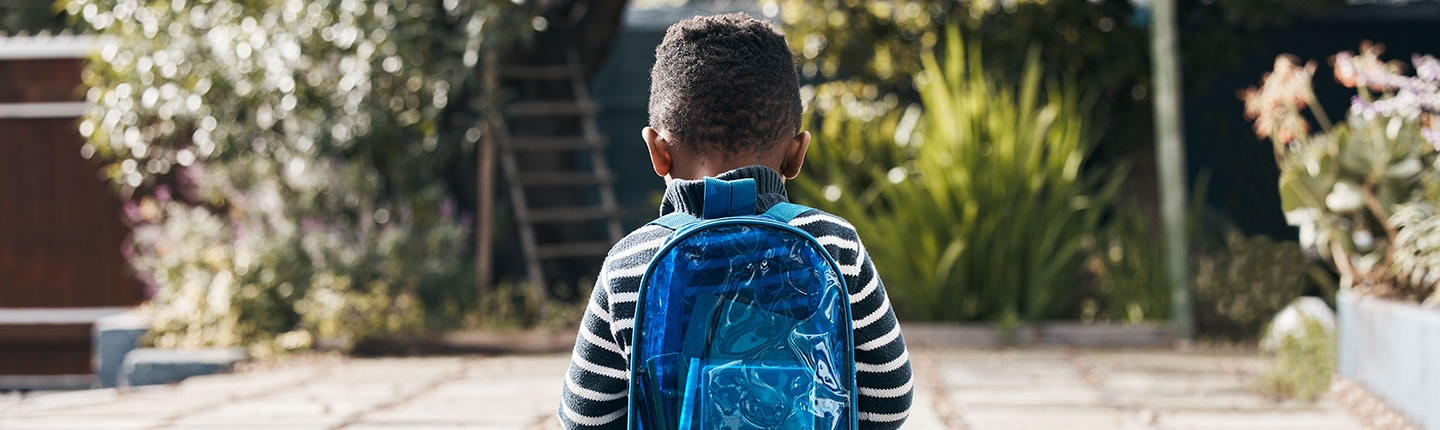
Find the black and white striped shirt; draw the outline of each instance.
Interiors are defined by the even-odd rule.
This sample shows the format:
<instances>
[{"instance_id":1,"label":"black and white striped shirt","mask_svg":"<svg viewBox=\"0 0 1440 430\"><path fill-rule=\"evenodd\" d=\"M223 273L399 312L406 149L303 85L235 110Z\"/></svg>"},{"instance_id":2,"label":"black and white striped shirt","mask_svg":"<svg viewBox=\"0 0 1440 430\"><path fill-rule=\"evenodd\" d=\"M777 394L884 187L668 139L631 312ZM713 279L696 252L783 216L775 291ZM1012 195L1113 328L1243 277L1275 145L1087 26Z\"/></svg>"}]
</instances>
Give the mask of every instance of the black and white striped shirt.
<instances>
[{"instance_id":1,"label":"black and white striped shirt","mask_svg":"<svg viewBox=\"0 0 1440 430\"><path fill-rule=\"evenodd\" d=\"M559 418L566 429L624 429L628 397L628 362L640 280L649 263L672 231L664 227L647 225L629 234L612 248L603 265L582 322L563 389ZM883 285L853 226L843 219L819 210L810 210L794 218L790 223L813 235L839 264L849 292L852 309L857 376L859 421L861 429L897 429L908 415L913 389L911 367L903 337ZM751 166L720 174L719 179L754 178L757 184L757 214L787 199L780 175L766 166ZM660 214L682 211L699 216L703 194L703 181L673 180L667 189Z\"/></svg>"}]
</instances>

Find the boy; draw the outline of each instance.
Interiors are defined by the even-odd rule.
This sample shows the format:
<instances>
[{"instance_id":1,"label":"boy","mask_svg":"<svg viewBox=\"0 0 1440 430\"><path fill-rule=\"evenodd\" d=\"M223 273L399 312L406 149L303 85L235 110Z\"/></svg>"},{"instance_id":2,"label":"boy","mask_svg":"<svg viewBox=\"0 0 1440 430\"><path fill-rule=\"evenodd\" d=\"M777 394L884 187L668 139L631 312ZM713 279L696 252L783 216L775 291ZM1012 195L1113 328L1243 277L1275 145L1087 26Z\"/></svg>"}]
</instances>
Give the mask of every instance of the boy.
<instances>
[{"instance_id":1,"label":"boy","mask_svg":"<svg viewBox=\"0 0 1440 430\"><path fill-rule=\"evenodd\" d=\"M691 18L671 26L656 52L657 60L651 73L650 124L642 132L656 174L665 178L667 185L660 215L681 211L700 217L706 175L727 180L753 178L757 184L757 214L788 198L782 182L798 174L811 138L808 132L799 131L802 109L793 57L781 33L768 23L738 14ZM651 224L634 231L613 247L603 265L581 326L565 383L559 416L566 429L626 428L628 365L640 277L671 231ZM859 421L861 429L893 429L901 426L908 414L912 392L911 369L904 341L886 293L854 228L841 218L813 209L793 219L791 223L815 236L841 267L851 299L857 376Z\"/></svg>"}]
</instances>

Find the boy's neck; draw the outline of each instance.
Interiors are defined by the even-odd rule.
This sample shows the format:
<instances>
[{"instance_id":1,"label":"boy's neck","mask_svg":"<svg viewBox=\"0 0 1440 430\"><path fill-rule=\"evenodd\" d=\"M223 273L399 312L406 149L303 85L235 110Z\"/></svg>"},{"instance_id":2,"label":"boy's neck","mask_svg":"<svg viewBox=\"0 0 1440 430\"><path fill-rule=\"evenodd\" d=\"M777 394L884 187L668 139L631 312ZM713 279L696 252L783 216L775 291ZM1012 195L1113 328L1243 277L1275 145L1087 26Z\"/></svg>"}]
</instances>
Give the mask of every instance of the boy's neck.
<instances>
[{"instance_id":1,"label":"boy's neck","mask_svg":"<svg viewBox=\"0 0 1440 430\"><path fill-rule=\"evenodd\" d=\"M764 166L753 165L711 175L722 180L754 179L757 193L757 214L777 203L788 201L782 176L775 170ZM676 212L688 213L697 217L701 217L705 192L705 182L701 180L688 180L674 177L667 185L660 212L661 216Z\"/></svg>"},{"instance_id":2,"label":"boy's neck","mask_svg":"<svg viewBox=\"0 0 1440 430\"><path fill-rule=\"evenodd\" d=\"M667 182L675 179L692 180L698 180L707 177L717 177L724 173L748 166L764 166L778 173L780 170L778 165L772 165L764 163L748 162L750 163L707 163L702 161L685 166L676 166L666 178ZM783 175L780 181L784 181Z\"/></svg>"},{"instance_id":3,"label":"boy's neck","mask_svg":"<svg viewBox=\"0 0 1440 430\"><path fill-rule=\"evenodd\" d=\"M699 180L708 177L717 177L726 172L750 166L764 166L778 173L782 172L780 164L783 159L783 151L777 150L761 154L732 154L722 155L700 154L683 147L672 149L678 157L674 158L670 173L667 177L667 183L673 179ZM782 173L781 177L783 183L784 177Z\"/></svg>"}]
</instances>

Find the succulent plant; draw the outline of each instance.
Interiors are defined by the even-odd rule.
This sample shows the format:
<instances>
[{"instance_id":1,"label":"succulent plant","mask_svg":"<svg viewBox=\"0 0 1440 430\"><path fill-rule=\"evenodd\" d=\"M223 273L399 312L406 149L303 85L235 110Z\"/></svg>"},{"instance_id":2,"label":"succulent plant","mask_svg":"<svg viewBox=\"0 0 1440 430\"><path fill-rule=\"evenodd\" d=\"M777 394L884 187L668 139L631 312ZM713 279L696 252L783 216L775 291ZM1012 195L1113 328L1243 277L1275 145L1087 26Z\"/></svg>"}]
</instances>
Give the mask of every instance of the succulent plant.
<instances>
[{"instance_id":1,"label":"succulent plant","mask_svg":"<svg viewBox=\"0 0 1440 430\"><path fill-rule=\"evenodd\" d=\"M1440 227L1435 219L1440 173L1436 152L1440 149L1440 60L1428 55L1413 55L1414 76L1404 75L1402 63L1381 61L1382 46L1366 43L1358 53L1342 52L1331 59L1338 82L1357 90L1343 123L1331 124L1319 107L1310 84L1316 67L1313 61L1302 66L1291 56L1281 56L1260 87L1243 91L1247 116L1254 121L1257 136L1271 140L1280 170L1279 191L1287 222L1299 228L1301 245L1315 250L1341 274L1342 283L1377 295L1417 299L1435 295L1440 264ZM1321 125L1316 133L1310 133L1311 120Z\"/></svg>"}]
</instances>

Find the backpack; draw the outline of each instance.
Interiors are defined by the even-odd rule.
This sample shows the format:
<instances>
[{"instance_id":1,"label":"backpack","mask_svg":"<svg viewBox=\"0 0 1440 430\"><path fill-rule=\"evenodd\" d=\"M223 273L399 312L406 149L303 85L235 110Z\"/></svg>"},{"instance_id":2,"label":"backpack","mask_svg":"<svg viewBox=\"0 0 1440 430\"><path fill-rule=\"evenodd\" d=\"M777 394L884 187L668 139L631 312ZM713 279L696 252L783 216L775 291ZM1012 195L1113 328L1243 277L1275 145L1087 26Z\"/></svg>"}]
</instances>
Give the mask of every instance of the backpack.
<instances>
[{"instance_id":1,"label":"backpack","mask_svg":"<svg viewBox=\"0 0 1440 430\"><path fill-rule=\"evenodd\" d=\"M838 265L816 238L788 222L811 208L783 202L756 216L756 189L754 179L727 181L706 177L702 220L685 213L673 213L651 222L674 230L648 265L639 289L631 350L628 417L630 430L748 429L852 429L857 427L856 391L849 295Z\"/></svg>"}]
</instances>

